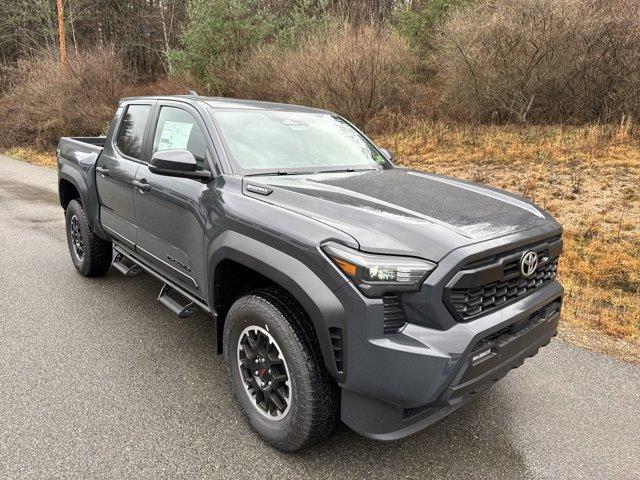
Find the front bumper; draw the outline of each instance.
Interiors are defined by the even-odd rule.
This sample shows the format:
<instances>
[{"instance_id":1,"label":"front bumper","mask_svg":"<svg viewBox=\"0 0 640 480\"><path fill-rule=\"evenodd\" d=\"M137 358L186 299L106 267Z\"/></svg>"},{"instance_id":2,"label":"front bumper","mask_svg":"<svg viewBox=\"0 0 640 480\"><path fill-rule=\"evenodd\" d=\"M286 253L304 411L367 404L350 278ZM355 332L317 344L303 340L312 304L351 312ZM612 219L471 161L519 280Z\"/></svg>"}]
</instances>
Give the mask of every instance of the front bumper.
<instances>
[{"instance_id":1,"label":"front bumper","mask_svg":"<svg viewBox=\"0 0 640 480\"><path fill-rule=\"evenodd\" d=\"M383 337L362 336L350 331L351 336L348 363L353 366L342 385L342 420L353 429L364 436L380 440L396 440L411 434L437 421L463 405L479 393L485 390L512 369L521 365L527 357L531 357L556 334L563 291L561 286L556 280L517 303L468 323L460 323L445 331L410 324L400 333ZM357 345L356 338L366 338L365 342Z\"/></svg>"}]
</instances>

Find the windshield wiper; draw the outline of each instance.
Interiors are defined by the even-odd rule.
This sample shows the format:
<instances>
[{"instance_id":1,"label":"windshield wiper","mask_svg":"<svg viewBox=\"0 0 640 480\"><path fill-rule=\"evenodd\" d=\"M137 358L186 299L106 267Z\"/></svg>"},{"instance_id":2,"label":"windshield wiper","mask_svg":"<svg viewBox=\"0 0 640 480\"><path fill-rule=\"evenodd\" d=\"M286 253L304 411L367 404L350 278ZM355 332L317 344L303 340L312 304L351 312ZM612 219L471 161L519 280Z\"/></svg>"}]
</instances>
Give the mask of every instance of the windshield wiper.
<instances>
[{"instance_id":1,"label":"windshield wiper","mask_svg":"<svg viewBox=\"0 0 640 480\"><path fill-rule=\"evenodd\" d=\"M345 168L337 169L323 170L316 172L319 173L330 173L351 172L363 171L378 170L382 170L381 168L375 167L358 168L352 167L349 167Z\"/></svg>"},{"instance_id":2,"label":"windshield wiper","mask_svg":"<svg viewBox=\"0 0 640 480\"><path fill-rule=\"evenodd\" d=\"M383 169L376 167L365 167L361 168L355 167L345 167L343 168L331 169L325 170L321 169L317 170L278 170L265 172L249 173L244 176L274 176L297 175L303 175L327 173L353 172L360 171L379 170Z\"/></svg>"},{"instance_id":3,"label":"windshield wiper","mask_svg":"<svg viewBox=\"0 0 640 480\"><path fill-rule=\"evenodd\" d=\"M279 170L275 171L265 172L251 173L244 176L274 176L279 175L277 176L292 175L300 175L318 173L317 171L295 171Z\"/></svg>"}]
</instances>

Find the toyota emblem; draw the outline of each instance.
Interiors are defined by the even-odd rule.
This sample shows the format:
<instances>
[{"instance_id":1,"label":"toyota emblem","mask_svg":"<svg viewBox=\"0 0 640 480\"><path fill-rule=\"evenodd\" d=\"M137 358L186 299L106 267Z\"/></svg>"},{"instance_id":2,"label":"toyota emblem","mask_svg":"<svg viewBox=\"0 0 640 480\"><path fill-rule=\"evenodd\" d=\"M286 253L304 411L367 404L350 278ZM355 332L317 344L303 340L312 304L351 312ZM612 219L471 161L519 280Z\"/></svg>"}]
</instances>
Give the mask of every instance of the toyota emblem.
<instances>
[{"instance_id":1,"label":"toyota emblem","mask_svg":"<svg viewBox=\"0 0 640 480\"><path fill-rule=\"evenodd\" d=\"M522 256L520 262L520 268L521 272L524 277L529 277L534 274L537 268L538 262L538 256L536 252L532 251L526 251Z\"/></svg>"}]
</instances>

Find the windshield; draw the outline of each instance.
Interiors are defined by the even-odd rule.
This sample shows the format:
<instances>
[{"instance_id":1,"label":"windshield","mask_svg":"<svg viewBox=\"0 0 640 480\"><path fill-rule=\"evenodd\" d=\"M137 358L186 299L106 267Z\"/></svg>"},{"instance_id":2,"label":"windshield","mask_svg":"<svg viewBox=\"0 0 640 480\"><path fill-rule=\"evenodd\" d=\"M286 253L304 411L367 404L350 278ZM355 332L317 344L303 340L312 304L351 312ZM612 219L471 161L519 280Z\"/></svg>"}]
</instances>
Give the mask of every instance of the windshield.
<instances>
[{"instance_id":1,"label":"windshield","mask_svg":"<svg viewBox=\"0 0 640 480\"><path fill-rule=\"evenodd\" d=\"M275 173L360 169L389 168L390 164L380 152L364 137L344 120L331 114L319 113L276 111L213 110L210 110L221 131L225 142L235 164L247 174L268 172Z\"/></svg>"}]
</instances>

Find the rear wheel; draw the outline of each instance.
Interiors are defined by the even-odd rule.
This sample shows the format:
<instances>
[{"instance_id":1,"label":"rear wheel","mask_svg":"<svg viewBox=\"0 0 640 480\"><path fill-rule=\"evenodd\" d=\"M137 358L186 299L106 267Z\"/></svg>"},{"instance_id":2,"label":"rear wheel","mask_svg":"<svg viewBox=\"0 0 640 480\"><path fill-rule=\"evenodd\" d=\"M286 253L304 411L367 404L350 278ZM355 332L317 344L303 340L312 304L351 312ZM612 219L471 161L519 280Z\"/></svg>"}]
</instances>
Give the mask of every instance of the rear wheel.
<instances>
[{"instance_id":1,"label":"rear wheel","mask_svg":"<svg viewBox=\"0 0 640 480\"><path fill-rule=\"evenodd\" d=\"M68 245L71 257L74 264L79 273L85 276L101 276L108 272L111 264L112 256L112 243L102 239L95 235L89 226L86 214L81 204L76 200L72 200L67 207L65 214Z\"/></svg>"},{"instance_id":2,"label":"rear wheel","mask_svg":"<svg viewBox=\"0 0 640 480\"><path fill-rule=\"evenodd\" d=\"M284 451L296 451L330 434L338 419L338 402L337 387L324 366L315 336L301 308L284 292L278 289L263 289L240 298L233 304L226 318L224 330L224 352L227 371L235 397L243 414L256 432L274 447Z\"/></svg>"}]
</instances>

